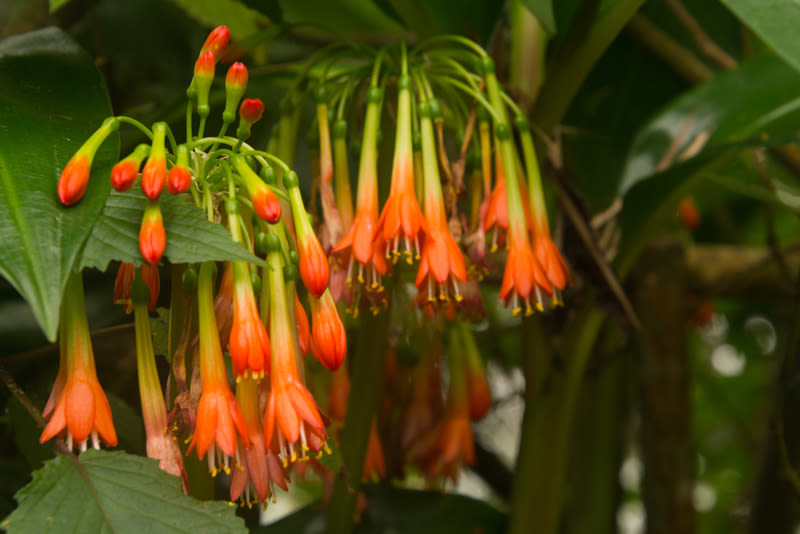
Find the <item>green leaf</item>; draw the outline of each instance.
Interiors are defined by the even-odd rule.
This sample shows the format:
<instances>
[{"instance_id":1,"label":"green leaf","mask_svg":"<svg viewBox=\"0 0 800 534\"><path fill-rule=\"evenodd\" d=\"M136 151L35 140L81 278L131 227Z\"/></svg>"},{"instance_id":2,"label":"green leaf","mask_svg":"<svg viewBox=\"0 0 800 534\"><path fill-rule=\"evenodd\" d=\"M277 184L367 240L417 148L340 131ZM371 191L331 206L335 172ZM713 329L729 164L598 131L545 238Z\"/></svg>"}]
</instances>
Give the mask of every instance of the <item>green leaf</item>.
<instances>
[{"instance_id":1,"label":"green leaf","mask_svg":"<svg viewBox=\"0 0 800 534\"><path fill-rule=\"evenodd\" d=\"M82 473L77 462L69 456L61 455L46 463L45 467L33 473L34 480L15 495L20 506L0 524L4 528L11 532L113 532L118 533L165 532L246 532L242 520L235 516L234 507L222 502L201 502L184 495L180 490L179 479L160 470L157 461L120 452L109 452L90 449L80 455L79 460L86 474Z\"/></svg>"},{"instance_id":2,"label":"green leaf","mask_svg":"<svg viewBox=\"0 0 800 534\"><path fill-rule=\"evenodd\" d=\"M103 146L95 158L88 188L81 202L68 208L60 205L56 193L58 176L73 154L112 111L102 78L91 58L63 32L55 27L7 38L0 43L0 229L0 272L27 301L48 339L55 341L62 292L68 275L101 210L110 189L108 172L118 154L118 137L115 133Z\"/></svg>"},{"instance_id":3,"label":"green leaf","mask_svg":"<svg viewBox=\"0 0 800 534\"><path fill-rule=\"evenodd\" d=\"M49 0L49 11L51 14L53 13L69 2L69 0Z\"/></svg>"},{"instance_id":4,"label":"green leaf","mask_svg":"<svg viewBox=\"0 0 800 534\"><path fill-rule=\"evenodd\" d=\"M246 261L262 266L266 264L233 240L228 232L222 226L208 222L203 212L182 195L176 196L163 194L160 201L166 233L166 247L164 255L171 263L191 263L212 260ZM79 268L92 267L105 271L110 261L115 260L140 265L143 261L139 247L138 237L146 199L139 189L135 188L125 193L112 192L109 196L101 217L97 222L80 260Z\"/></svg>"},{"instance_id":5,"label":"green leaf","mask_svg":"<svg viewBox=\"0 0 800 534\"><path fill-rule=\"evenodd\" d=\"M483 43L487 41L504 6L504 2L487 2L480 0L419 0L415 1L399 0L388 0L405 22L408 29L421 38L425 38L444 33L452 33L474 37L478 42Z\"/></svg>"},{"instance_id":6,"label":"green leaf","mask_svg":"<svg viewBox=\"0 0 800 534\"><path fill-rule=\"evenodd\" d=\"M800 42L797 38L797 22L800 18L800 4L795 0L721 0L736 16L756 34L773 48L780 55L796 68L800 70Z\"/></svg>"},{"instance_id":7,"label":"green leaf","mask_svg":"<svg viewBox=\"0 0 800 534\"><path fill-rule=\"evenodd\" d=\"M707 140L697 155L708 150L759 139L767 146L778 144L784 137L787 142L794 133L800 118L800 74L777 57L765 56L740 65L736 70L723 73L688 92L667 106L637 133L631 147L618 193L624 195L633 185L656 174L664 155L671 150L679 157L694 143L700 143L705 136Z\"/></svg>"},{"instance_id":8,"label":"green leaf","mask_svg":"<svg viewBox=\"0 0 800 534\"><path fill-rule=\"evenodd\" d=\"M534 15L545 30L551 35L555 34L557 30L553 7L553 0L522 0L522 4Z\"/></svg>"}]
</instances>

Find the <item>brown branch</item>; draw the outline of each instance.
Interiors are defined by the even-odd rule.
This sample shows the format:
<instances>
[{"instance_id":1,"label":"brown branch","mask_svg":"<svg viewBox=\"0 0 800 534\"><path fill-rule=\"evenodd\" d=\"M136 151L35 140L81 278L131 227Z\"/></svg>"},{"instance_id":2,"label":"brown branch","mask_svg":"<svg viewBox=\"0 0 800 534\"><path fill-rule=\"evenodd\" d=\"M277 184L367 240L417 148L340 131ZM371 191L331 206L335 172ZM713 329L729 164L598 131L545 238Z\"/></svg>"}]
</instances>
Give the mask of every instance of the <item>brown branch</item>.
<instances>
[{"instance_id":1,"label":"brown branch","mask_svg":"<svg viewBox=\"0 0 800 534\"><path fill-rule=\"evenodd\" d=\"M664 0L676 17L687 30L702 54L725 69L731 69L735 68L737 64L736 60L714 42L703 29L697 21L679 0Z\"/></svg>"}]
</instances>

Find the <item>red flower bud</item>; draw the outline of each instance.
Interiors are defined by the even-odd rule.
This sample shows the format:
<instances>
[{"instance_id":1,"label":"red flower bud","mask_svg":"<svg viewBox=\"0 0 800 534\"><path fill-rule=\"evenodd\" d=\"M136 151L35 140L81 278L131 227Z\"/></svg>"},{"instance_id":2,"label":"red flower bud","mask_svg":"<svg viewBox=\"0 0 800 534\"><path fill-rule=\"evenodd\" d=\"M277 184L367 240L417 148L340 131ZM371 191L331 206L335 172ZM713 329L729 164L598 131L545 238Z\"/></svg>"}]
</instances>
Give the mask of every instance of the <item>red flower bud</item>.
<instances>
[{"instance_id":1,"label":"red flower bud","mask_svg":"<svg viewBox=\"0 0 800 534\"><path fill-rule=\"evenodd\" d=\"M140 250L143 257L148 263L155 264L161 259L166 245L166 236L159 204L154 202L148 202L144 213L139 235L139 240Z\"/></svg>"},{"instance_id":2,"label":"red flower bud","mask_svg":"<svg viewBox=\"0 0 800 534\"><path fill-rule=\"evenodd\" d=\"M297 334L299 349L303 355L307 354L309 350L310 338L311 335L308 317L305 311L296 292L295 293L295 310Z\"/></svg>"},{"instance_id":3,"label":"red flower bud","mask_svg":"<svg viewBox=\"0 0 800 534\"><path fill-rule=\"evenodd\" d=\"M152 157L148 160L143 170L142 175L141 187L143 192L150 200L154 201L158 199L164 187L166 179L166 162L164 158Z\"/></svg>"},{"instance_id":4,"label":"red flower bud","mask_svg":"<svg viewBox=\"0 0 800 534\"><path fill-rule=\"evenodd\" d=\"M125 159L114 165L110 176L112 187L119 192L124 192L130 189L138 176L138 165L133 161Z\"/></svg>"},{"instance_id":5,"label":"red flower bud","mask_svg":"<svg viewBox=\"0 0 800 534\"><path fill-rule=\"evenodd\" d=\"M230 33L228 27L222 24L210 32L201 50L200 54L201 56L208 51L212 53L214 58L220 58L228 45L230 38Z\"/></svg>"},{"instance_id":6,"label":"red flower bud","mask_svg":"<svg viewBox=\"0 0 800 534\"><path fill-rule=\"evenodd\" d=\"M248 98L243 100L240 106L239 111L240 118L243 122L247 122L251 125L259 121L262 117L264 109L264 105L260 98L252 99Z\"/></svg>"},{"instance_id":7,"label":"red flower bud","mask_svg":"<svg viewBox=\"0 0 800 534\"><path fill-rule=\"evenodd\" d=\"M69 162L62 172L59 179L58 186L58 196L62 204L69 206L81 199L86 190L88 184L90 167L91 163L87 155L83 154L76 154Z\"/></svg>"},{"instance_id":8,"label":"red flower bud","mask_svg":"<svg viewBox=\"0 0 800 534\"><path fill-rule=\"evenodd\" d=\"M240 62L234 62L228 70L226 77L226 89L231 90L239 90L244 91L248 83L248 71L245 65Z\"/></svg>"},{"instance_id":9,"label":"red flower bud","mask_svg":"<svg viewBox=\"0 0 800 534\"><path fill-rule=\"evenodd\" d=\"M302 239L298 236L298 243L299 265L300 274L304 284L311 294L318 298L324 293L327 288L330 275L329 262L316 236L312 231Z\"/></svg>"},{"instance_id":10,"label":"red flower bud","mask_svg":"<svg viewBox=\"0 0 800 534\"><path fill-rule=\"evenodd\" d=\"M184 167L180 167L176 165L172 167L168 175L167 182L167 189L170 194L177 194L186 192L189 188L191 184L191 176L188 170Z\"/></svg>"},{"instance_id":11,"label":"red flower bud","mask_svg":"<svg viewBox=\"0 0 800 534\"><path fill-rule=\"evenodd\" d=\"M280 202L276 195L272 192L267 185L262 183L257 187L255 187L251 194L251 199L255 213L262 219L272 224L277 223L281 216L281 207Z\"/></svg>"},{"instance_id":12,"label":"red flower bud","mask_svg":"<svg viewBox=\"0 0 800 534\"><path fill-rule=\"evenodd\" d=\"M312 355L329 370L335 371L342 365L346 352L346 337L345 330L340 318L334 301L329 291L326 291L319 300L311 296L310 301L312 320L311 351Z\"/></svg>"}]
</instances>

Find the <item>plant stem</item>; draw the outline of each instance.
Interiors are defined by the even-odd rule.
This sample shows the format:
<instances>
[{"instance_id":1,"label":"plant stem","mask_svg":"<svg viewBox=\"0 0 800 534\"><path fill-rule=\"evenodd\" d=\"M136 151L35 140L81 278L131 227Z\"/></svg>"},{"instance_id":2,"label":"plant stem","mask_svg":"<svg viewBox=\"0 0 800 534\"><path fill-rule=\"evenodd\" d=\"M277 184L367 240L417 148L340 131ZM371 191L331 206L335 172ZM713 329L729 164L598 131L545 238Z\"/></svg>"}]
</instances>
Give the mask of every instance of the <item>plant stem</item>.
<instances>
[{"instance_id":1,"label":"plant stem","mask_svg":"<svg viewBox=\"0 0 800 534\"><path fill-rule=\"evenodd\" d=\"M348 534L352 530L357 499L361 486L361 477L371 424L376 411L383 388L384 378L386 338L390 312L384 311L375 315L369 314L362 314L356 353L351 363L352 391L342 434L341 444L342 468L336 479L327 515L327 532L333 534ZM358 391L358 399L354 398Z\"/></svg>"}]
</instances>

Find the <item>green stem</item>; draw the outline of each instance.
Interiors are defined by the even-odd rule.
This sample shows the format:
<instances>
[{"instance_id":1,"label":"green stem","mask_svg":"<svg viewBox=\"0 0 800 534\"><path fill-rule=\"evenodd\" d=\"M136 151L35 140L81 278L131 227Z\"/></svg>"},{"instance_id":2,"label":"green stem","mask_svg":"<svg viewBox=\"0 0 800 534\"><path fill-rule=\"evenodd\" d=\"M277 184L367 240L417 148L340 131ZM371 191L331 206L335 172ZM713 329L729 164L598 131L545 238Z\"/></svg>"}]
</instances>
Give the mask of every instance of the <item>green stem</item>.
<instances>
[{"instance_id":1,"label":"green stem","mask_svg":"<svg viewBox=\"0 0 800 534\"><path fill-rule=\"evenodd\" d=\"M368 314L362 315L356 352L351 363L352 374L351 401L348 405L341 441L341 453L344 472L337 476L328 510L327 521L327 532L333 534L347 534L352 531L357 499L361 486L361 477L371 424L376 412L384 382L386 335L388 330L389 312L383 312L376 315ZM357 391L359 398L354 398Z\"/></svg>"},{"instance_id":2,"label":"green stem","mask_svg":"<svg viewBox=\"0 0 800 534\"><path fill-rule=\"evenodd\" d=\"M566 463L572 423L585 369L604 318L603 314L589 305L580 310L575 323L583 326L563 352L568 355L566 369L553 378L552 386L545 393L541 387L542 373L541 362L536 362L548 349L541 327L534 326L536 319L529 319L523 332L526 384L534 387L526 387L525 406L518 456L512 492L509 526L509 534L521 534L530 532L531 525L536 525L536 534L557 534L566 475Z\"/></svg>"}]
</instances>

